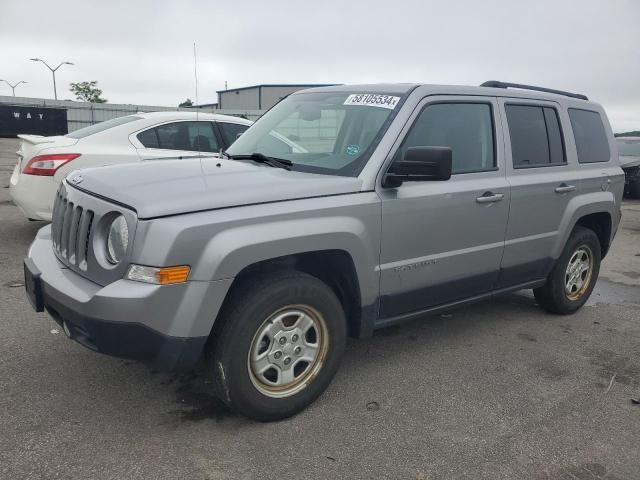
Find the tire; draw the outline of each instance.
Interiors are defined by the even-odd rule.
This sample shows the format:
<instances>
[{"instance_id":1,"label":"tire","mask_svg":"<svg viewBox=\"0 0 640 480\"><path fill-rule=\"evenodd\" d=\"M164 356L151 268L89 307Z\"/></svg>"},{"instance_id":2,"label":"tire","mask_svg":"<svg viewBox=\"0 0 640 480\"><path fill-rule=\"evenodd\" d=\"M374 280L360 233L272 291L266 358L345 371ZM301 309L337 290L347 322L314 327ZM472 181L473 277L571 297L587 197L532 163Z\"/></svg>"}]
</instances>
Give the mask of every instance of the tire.
<instances>
[{"instance_id":1,"label":"tire","mask_svg":"<svg viewBox=\"0 0 640 480\"><path fill-rule=\"evenodd\" d=\"M601 247L597 235L591 230L577 225L572 232L561 255L557 261L544 286L534 289L534 295L539 306L550 313L561 314L572 314L584 305L591 294L598 278L601 259ZM570 261L573 266L573 278L569 267ZM588 267L583 263L588 262Z\"/></svg>"},{"instance_id":2,"label":"tire","mask_svg":"<svg viewBox=\"0 0 640 480\"><path fill-rule=\"evenodd\" d=\"M327 285L315 277L297 271L283 271L257 277L234 288L218 320L221 324L215 331L207 353L207 368L214 378L218 397L234 410L257 421L271 421L287 418L301 411L322 394L336 373L345 348L347 333L347 324L342 306L335 294Z\"/></svg>"}]
</instances>

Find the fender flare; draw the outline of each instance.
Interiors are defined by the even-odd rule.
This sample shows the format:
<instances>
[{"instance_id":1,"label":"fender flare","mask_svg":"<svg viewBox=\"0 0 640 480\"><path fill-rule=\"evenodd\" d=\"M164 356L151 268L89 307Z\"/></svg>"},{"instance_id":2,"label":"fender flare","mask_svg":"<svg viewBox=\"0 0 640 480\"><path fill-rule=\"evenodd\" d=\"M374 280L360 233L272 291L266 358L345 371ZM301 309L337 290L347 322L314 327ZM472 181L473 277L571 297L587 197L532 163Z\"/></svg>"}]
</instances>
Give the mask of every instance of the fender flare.
<instances>
[{"instance_id":1,"label":"fender flare","mask_svg":"<svg viewBox=\"0 0 640 480\"><path fill-rule=\"evenodd\" d=\"M615 230L615 218L616 204L614 194L610 191L602 191L579 195L571 199L566 209L558 229L560 233L552 250L552 258L556 259L559 258L570 235L580 218L591 214L600 213L606 213L610 215L612 224L612 235Z\"/></svg>"}]
</instances>

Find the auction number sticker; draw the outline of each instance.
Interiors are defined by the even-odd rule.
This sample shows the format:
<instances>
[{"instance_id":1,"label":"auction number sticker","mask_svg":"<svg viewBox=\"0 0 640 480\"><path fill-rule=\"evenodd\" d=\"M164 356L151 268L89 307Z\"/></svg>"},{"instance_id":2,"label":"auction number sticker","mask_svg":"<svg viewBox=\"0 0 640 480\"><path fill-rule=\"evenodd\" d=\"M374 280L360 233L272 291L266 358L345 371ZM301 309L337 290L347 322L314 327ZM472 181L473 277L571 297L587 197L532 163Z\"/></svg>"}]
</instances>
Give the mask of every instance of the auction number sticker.
<instances>
[{"instance_id":1,"label":"auction number sticker","mask_svg":"<svg viewBox=\"0 0 640 480\"><path fill-rule=\"evenodd\" d=\"M401 97L381 94L352 94L344 101L344 105L373 106L390 109L394 109L397 105Z\"/></svg>"}]
</instances>

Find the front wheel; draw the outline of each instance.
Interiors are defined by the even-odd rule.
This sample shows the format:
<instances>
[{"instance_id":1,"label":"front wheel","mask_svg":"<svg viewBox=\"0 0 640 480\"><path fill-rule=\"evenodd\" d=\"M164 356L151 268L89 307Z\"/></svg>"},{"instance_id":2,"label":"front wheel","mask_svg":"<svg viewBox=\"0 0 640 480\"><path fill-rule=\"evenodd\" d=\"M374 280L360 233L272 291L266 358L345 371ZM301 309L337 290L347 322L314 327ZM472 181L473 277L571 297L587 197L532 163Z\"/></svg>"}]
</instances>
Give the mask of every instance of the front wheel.
<instances>
[{"instance_id":1,"label":"front wheel","mask_svg":"<svg viewBox=\"0 0 640 480\"><path fill-rule=\"evenodd\" d=\"M279 272L274 274L259 277L235 288L218 321L223 322L211 342L208 358L208 365L215 379L221 399L238 412L260 421L270 421L292 416L314 401L328 386L339 365L346 342L346 319L340 302L332 290L318 278L299 272Z\"/></svg>"},{"instance_id":2,"label":"front wheel","mask_svg":"<svg viewBox=\"0 0 640 480\"><path fill-rule=\"evenodd\" d=\"M596 234L591 230L580 226L576 226L570 236L560 257L548 278L545 285L534 290L534 295L537 302L542 308L552 313L563 314L571 314L583 306L593 291L599 273L601 258L601 249L599 240Z\"/></svg>"}]
</instances>

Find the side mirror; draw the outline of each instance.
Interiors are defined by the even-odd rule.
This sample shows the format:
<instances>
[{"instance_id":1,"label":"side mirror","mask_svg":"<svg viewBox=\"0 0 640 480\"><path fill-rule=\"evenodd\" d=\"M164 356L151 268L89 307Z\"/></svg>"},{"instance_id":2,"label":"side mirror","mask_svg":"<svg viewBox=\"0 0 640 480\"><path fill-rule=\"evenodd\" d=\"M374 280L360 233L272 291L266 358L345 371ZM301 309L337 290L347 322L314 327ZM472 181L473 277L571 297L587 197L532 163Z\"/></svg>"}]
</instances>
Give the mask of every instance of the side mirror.
<instances>
[{"instance_id":1,"label":"side mirror","mask_svg":"<svg viewBox=\"0 0 640 480\"><path fill-rule=\"evenodd\" d=\"M411 147L407 149L402 159L393 163L383 179L382 187L393 188L400 186L403 182L410 181L445 181L450 179L452 171L452 151L450 147L440 147L434 146L424 147L421 146L417 147Z\"/></svg>"}]
</instances>

